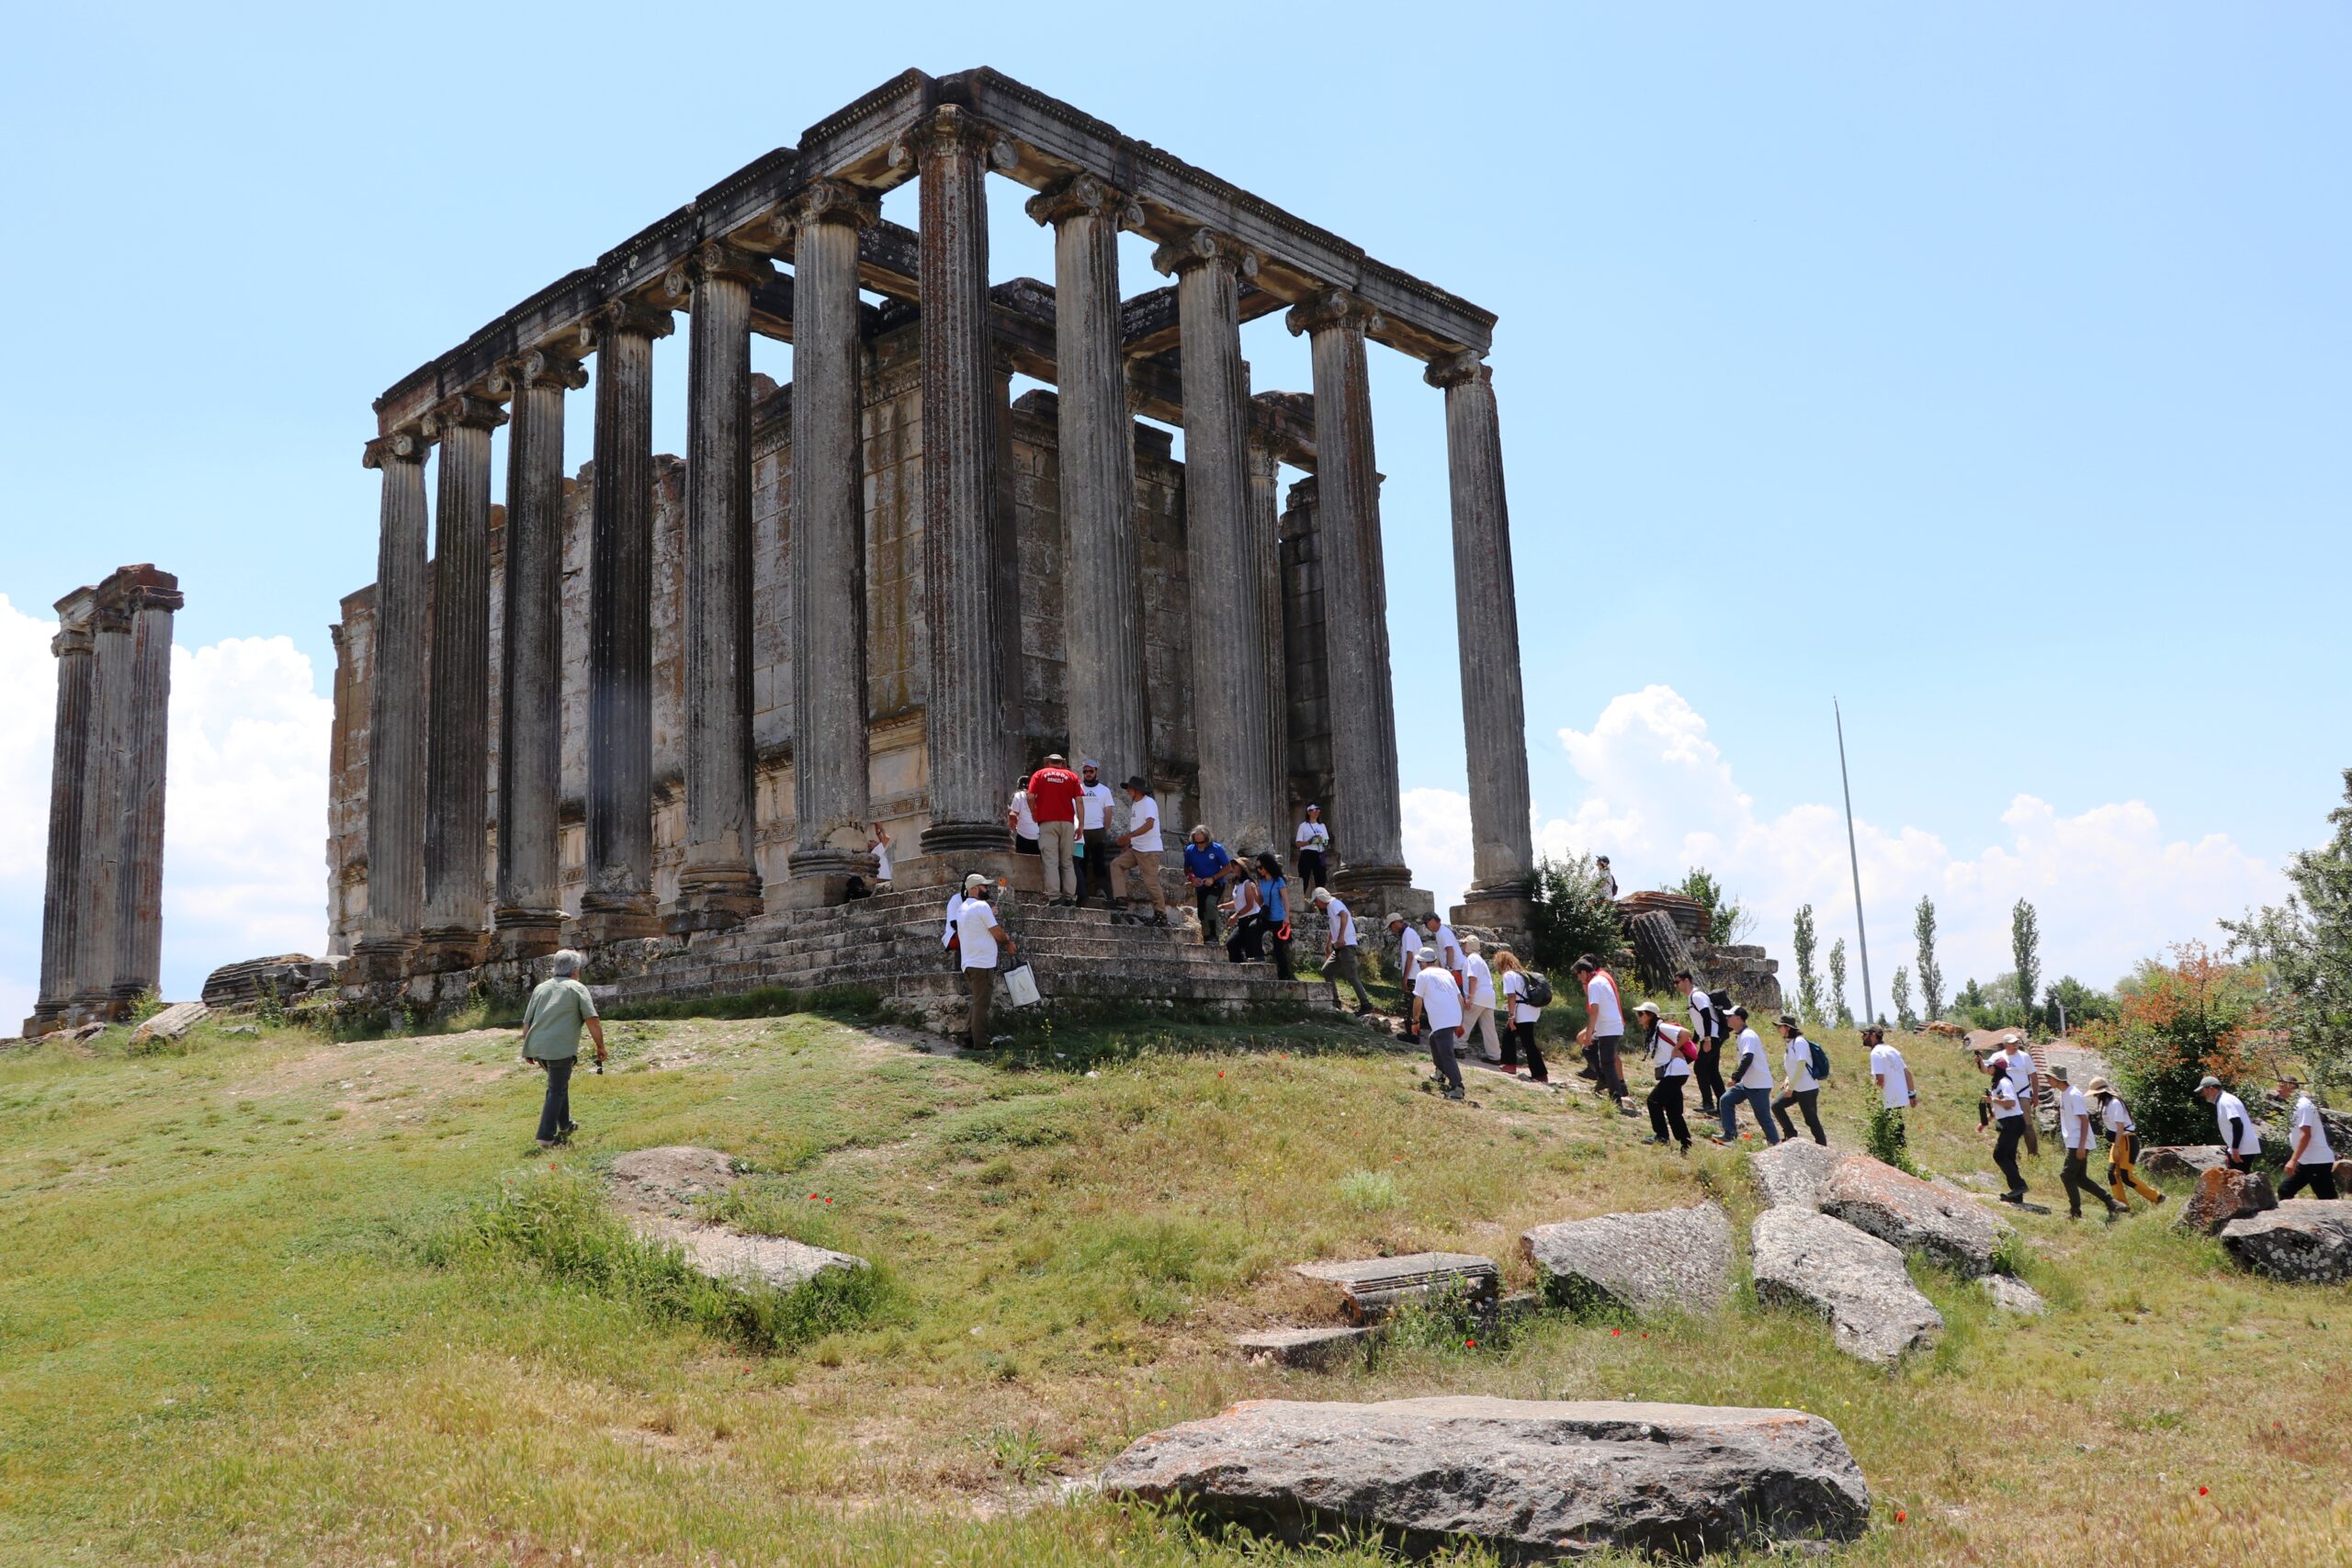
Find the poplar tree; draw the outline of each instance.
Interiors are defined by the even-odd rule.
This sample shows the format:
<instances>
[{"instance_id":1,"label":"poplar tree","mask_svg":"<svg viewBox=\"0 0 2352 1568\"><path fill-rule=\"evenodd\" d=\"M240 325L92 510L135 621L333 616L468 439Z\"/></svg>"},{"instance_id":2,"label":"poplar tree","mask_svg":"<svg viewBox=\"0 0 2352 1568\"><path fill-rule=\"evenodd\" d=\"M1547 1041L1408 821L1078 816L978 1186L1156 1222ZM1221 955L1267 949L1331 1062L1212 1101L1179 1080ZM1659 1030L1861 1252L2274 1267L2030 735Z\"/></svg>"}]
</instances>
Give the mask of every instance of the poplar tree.
<instances>
[{"instance_id":1,"label":"poplar tree","mask_svg":"<svg viewBox=\"0 0 2352 1568\"><path fill-rule=\"evenodd\" d=\"M1827 963L1831 988L1830 996L1832 1013L1838 1027L1851 1027L1853 1020L1846 997L1847 964L1846 945L1841 936L1834 942L1829 953Z\"/></svg>"},{"instance_id":2,"label":"poplar tree","mask_svg":"<svg viewBox=\"0 0 2352 1568\"><path fill-rule=\"evenodd\" d=\"M1813 963L1817 946L1813 908L1808 904L1800 908L1795 916L1792 942L1798 976L1798 1014L1806 1021L1817 1021L1820 1015L1820 985Z\"/></svg>"},{"instance_id":3,"label":"poplar tree","mask_svg":"<svg viewBox=\"0 0 2352 1568\"><path fill-rule=\"evenodd\" d=\"M1945 1000L1942 976L1935 953L1936 911L1930 897L1922 896L1915 914L1915 936L1917 943L1921 997L1927 1021L1935 1021L1943 1016Z\"/></svg>"}]
</instances>

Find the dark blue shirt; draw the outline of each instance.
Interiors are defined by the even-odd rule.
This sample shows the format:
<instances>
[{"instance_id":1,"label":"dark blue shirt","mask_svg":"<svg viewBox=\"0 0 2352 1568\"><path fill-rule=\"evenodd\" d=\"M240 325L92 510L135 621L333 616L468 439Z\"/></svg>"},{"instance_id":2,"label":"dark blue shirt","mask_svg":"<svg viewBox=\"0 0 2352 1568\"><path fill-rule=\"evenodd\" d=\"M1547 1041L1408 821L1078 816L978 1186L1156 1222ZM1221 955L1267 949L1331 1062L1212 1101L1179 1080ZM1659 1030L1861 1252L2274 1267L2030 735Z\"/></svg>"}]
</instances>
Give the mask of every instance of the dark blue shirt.
<instances>
[{"instance_id":1,"label":"dark blue shirt","mask_svg":"<svg viewBox=\"0 0 2352 1568\"><path fill-rule=\"evenodd\" d=\"M1183 852L1187 870L1190 874L1205 880L1216 877L1231 863L1231 857L1224 845L1213 840L1204 847L1188 840Z\"/></svg>"}]
</instances>

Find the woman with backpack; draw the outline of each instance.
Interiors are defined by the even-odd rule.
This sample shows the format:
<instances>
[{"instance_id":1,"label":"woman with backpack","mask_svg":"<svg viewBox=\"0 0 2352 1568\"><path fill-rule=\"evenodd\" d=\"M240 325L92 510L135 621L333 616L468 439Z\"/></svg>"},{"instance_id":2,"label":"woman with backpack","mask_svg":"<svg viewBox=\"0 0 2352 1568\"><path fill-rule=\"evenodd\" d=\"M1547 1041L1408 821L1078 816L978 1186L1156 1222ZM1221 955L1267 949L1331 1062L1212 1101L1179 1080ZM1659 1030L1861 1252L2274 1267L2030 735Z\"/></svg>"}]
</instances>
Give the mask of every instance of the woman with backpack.
<instances>
[{"instance_id":1,"label":"woman with backpack","mask_svg":"<svg viewBox=\"0 0 2352 1568\"><path fill-rule=\"evenodd\" d=\"M1653 1128L1650 1144L1664 1145L1671 1138L1687 1156L1692 1141L1684 1118L1683 1097L1698 1052L1697 1038L1690 1030L1661 1021L1657 1006L1645 999L1634 1010L1646 1039L1657 1080L1646 1102Z\"/></svg>"},{"instance_id":2,"label":"woman with backpack","mask_svg":"<svg viewBox=\"0 0 2352 1568\"><path fill-rule=\"evenodd\" d=\"M1516 1071L1523 1054L1528 1078L1535 1082L1548 1082L1547 1066L1537 1044L1535 1032L1544 1003L1550 999L1550 987L1541 976L1526 969L1510 948L1498 948L1493 964L1498 984L1509 1010L1507 1029L1504 1037L1502 1065L1506 1071Z\"/></svg>"},{"instance_id":3,"label":"woman with backpack","mask_svg":"<svg viewBox=\"0 0 2352 1568\"><path fill-rule=\"evenodd\" d=\"M1828 1142L1817 1113L1817 1099L1829 1070L1826 1053L1804 1035L1798 1020L1784 1013L1778 1023L1784 1039L1784 1071L1789 1091L1771 1101L1771 1109L1784 1137L1794 1138L1796 1131L1787 1110L1792 1103L1800 1108L1814 1141L1824 1147Z\"/></svg>"}]
</instances>

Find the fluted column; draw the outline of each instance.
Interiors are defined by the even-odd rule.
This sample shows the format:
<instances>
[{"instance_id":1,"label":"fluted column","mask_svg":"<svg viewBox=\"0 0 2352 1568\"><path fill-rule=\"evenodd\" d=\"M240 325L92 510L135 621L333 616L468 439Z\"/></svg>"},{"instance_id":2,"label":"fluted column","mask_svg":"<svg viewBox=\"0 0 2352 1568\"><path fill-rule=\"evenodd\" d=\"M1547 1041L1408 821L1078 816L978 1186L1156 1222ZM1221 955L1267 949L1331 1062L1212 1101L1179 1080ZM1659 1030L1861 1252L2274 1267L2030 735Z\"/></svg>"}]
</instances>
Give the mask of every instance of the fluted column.
<instances>
[{"instance_id":1,"label":"fluted column","mask_svg":"<svg viewBox=\"0 0 2352 1568\"><path fill-rule=\"evenodd\" d=\"M752 289L774 273L768 259L726 244L709 243L673 274L670 291L691 300L685 592L685 843L677 905L664 923L674 932L729 928L762 909L753 840L751 597L752 583L751 305Z\"/></svg>"},{"instance_id":2,"label":"fluted column","mask_svg":"<svg viewBox=\"0 0 2352 1568\"><path fill-rule=\"evenodd\" d=\"M795 231L794 377L792 409L792 538L789 565L793 608L795 845L788 858L794 904L830 904L848 876L870 873L873 859L864 848L870 807L868 710L865 649L865 580L857 261L858 232L877 217L873 198L856 186L825 179L796 196L786 215Z\"/></svg>"},{"instance_id":3,"label":"fluted column","mask_svg":"<svg viewBox=\"0 0 2352 1568\"><path fill-rule=\"evenodd\" d=\"M1424 378L1445 393L1460 663L1474 856L1473 883L1466 896L1473 900L1525 899L1532 890L1533 861L1523 697L1511 553L1497 407L1489 367L1475 354L1464 353L1430 365Z\"/></svg>"},{"instance_id":4,"label":"fluted column","mask_svg":"<svg viewBox=\"0 0 2352 1568\"><path fill-rule=\"evenodd\" d=\"M1289 729L1289 668L1284 637L1283 566L1280 543L1279 456L1270 444L1253 438L1247 446L1250 570L1255 574L1267 693L1262 789L1276 853L1289 857L1293 845Z\"/></svg>"},{"instance_id":5,"label":"fluted column","mask_svg":"<svg viewBox=\"0 0 2352 1568\"><path fill-rule=\"evenodd\" d=\"M564 393L587 384L584 369L568 356L540 350L502 372L503 389L513 399L507 467L498 844L494 919L503 957L527 959L559 947L562 919L560 847L563 452Z\"/></svg>"},{"instance_id":6,"label":"fluted column","mask_svg":"<svg viewBox=\"0 0 2352 1568\"><path fill-rule=\"evenodd\" d=\"M1319 526L1324 569L1324 617L1335 800L1324 804L1343 868L1333 879L1345 891L1404 886L1411 879L1402 856L1398 766L1378 506L1379 478L1374 448L1365 340L1377 317L1364 302L1339 289L1329 289L1287 313L1290 331L1309 335L1313 370Z\"/></svg>"},{"instance_id":7,"label":"fluted column","mask_svg":"<svg viewBox=\"0 0 2352 1568\"><path fill-rule=\"evenodd\" d=\"M1059 498L1064 528L1064 625L1069 755L1099 757L1109 779L1149 770L1132 432L1122 353L1117 238L1120 229L1140 225L1140 210L1129 197L1091 175L1080 175L1026 204L1031 218L1055 227Z\"/></svg>"},{"instance_id":8,"label":"fluted column","mask_svg":"<svg viewBox=\"0 0 2352 1568\"><path fill-rule=\"evenodd\" d=\"M1155 252L1154 267L1177 278L1185 446L1184 502L1192 629L1192 688L1201 818L1238 852L1285 852L1270 816L1268 743L1272 673L1266 663L1263 585L1247 464L1249 399L1239 338L1238 284L1258 272L1256 256L1222 235L1197 229Z\"/></svg>"},{"instance_id":9,"label":"fluted column","mask_svg":"<svg viewBox=\"0 0 2352 1568\"><path fill-rule=\"evenodd\" d=\"M486 858L488 821L489 535L491 432L506 419L496 400L465 392L438 405L426 420L426 434L438 445L428 710L423 950L419 965L436 970L468 968L480 962L486 925Z\"/></svg>"},{"instance_id":10,"label":"fluted column","mask_svg":"<svg viewBox=\"0 0 2352 1568\"><path fill-rule=\"evenodd\" d=\"M155 989L160 983L161 908L173 615L185 604L175 576L145 565L122 569L108 581L130 614L129 685L122 773L121 856L115 893L117 907L113 995L125 1005Z\"/></svg>"},{"instance_id":11,"label":"fluted column","mask_svg":"<svg viewBox=\"0 0 2352 1568\"><path fill-rule=\"evenodd\" d=\"M652 344L673 330L670 312L632 302L616 302L603 309L582 331L595 355L594 467L590 556L589 698L585 886L581 907L583 935L597 943L658 933L652 883L651 779Z\"/></svg>"},{"instance_id":12,"label":"fluted column","mask_svg":"<svg viewBox=\"0 0 2352 1568\"><path fill-rule=\"evenodd\" d=\"M40 979L33 1017L24 1024L27 1036L45 1032L63 1020L77 989L76 935L91 889L82 863L95 680L95 590L85 586L56 602L61 628L51 643L58 675L43 917Z\"/></svg>"},{"instance_id":13,"label":"fluted column","mask_svg":"<svg viewBox=\"0 0 2352 1568\"><path fill-rule=\"evenodd\" d=\"M1009 348L997 344L991 353L991 437L995 453L995 487L989 552L994 577L991 603L991 639L998 673L1001 720L995 776L1008 781L1025 768L1029 755L1018 506L1012 436L1014 359Z\"/></svg>"},{"instance_id":14,"label":"fluted column","mask_svg":"<svg viewBox=\"0 0 2352 1568\"><path fill-rule=\"evenodd\" d=\"M402 430L368 443L362 460L382 475L374 634L374 661L369 709L367 847L368 870L363 934L352 955L362 978L391 979L405 972L421 931L425 768L426 504L423 467L429 448L421 432Z\"/></svg>"},{"instance_id":15,"label":"fluted column","mask_svg":"<svg viewBox=\"0 0 2352 1568\"><path fill-rule=\"evenodd\" d=\"M76 1021L111 1018L119 1013L113 986L119 954L120 888L126 840L123 827L128 799L132 671L135 660L135 615L110 576L96 590L92 619L94 649L91 732L85 766L81 864L87 890L76 932L75 990L71 1010Z\"/></svg>"}]
</instances>

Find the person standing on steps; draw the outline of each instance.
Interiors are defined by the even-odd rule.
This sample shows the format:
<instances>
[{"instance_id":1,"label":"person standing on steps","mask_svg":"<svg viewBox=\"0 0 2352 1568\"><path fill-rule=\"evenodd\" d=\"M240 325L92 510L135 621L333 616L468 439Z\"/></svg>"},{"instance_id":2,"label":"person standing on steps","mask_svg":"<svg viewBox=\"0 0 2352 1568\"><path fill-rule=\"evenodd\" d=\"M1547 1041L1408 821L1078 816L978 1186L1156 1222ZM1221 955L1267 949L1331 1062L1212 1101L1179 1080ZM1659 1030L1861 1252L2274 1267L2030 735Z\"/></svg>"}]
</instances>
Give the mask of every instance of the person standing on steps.
<instances>
[{"instance_id":1,"label":"person standing on steps","mask_svg":"<svg viewBox=\"0 0 2352 1568\"><path fill-rule=\"evenodd\" d=\"M946 904L944 921L941 940L950 970L960 975L960 933L958 919L965 898L964 885L959 885L951 893Z\"/></svg>"},{"instance_id":2,"label":"person standing on steps","mask_svg":"<svg viewBox=\"0 0 2352 1568\"><path fill-rule=\"evenodd\" d=\"M551 955L550 976L533 988L520 1024L522 1060L544 1070L546 1085L537 1138L542 1148L566 1144L577 1127L569 1115L569 1084L579 1053L579 1037L583 1026L594 1040L594 1060L600 1067L608 1059L600 1020L591 991L578 978L583 957L577 950L563 949Z\"/></svg>"},{"instance_id":3,"label":"person standing on steps","mask_svg":"<svg viewBox=\"0 0 2352 1568\"><path fill-rule=\"evenodd\" d=\"M1992 1079L1988 1100L1996 1134L1993 1159L2009 1186L2000 1197L2003 1202L2022 1206L2029 1189L2018 1166L2018 1152L2024 1132L2028 1089L2019 1087L2009 1056L1996 1053L1987 1057L1983 1066Z\"/></svg>"},{"instance_id":4,"label":"person standing on steps","mask_svg":"<svg viewBox=\"0 0 2352 1568\"><path fill-rule=\"evenodd\" d=\"M1426 961L1440 964L1453 975L1458 987L1464 985L1466 975L1464 948L1449 924L1433 911L1421 919L1425 933L1424 946L1428 956Z\"/></svg>"},{"instance_id":5,"label":"person standing on steps","mask_svg":"<svg viewBox=\"0 0 2352 1568\"><path fill-rule=\"evenodd\" d=\"M2296 1077L2282 1075L2278 1081L2278 1093L2292 1105L2289 1127L2290 1151L2287 1157L2285 1179L2276 1193L2280 1201L2294 1197L2308 1186L2314 1199L2335 1201L2339 1196L2333 1172L2335 1155L2317 1107Z\"/></svg>"},{"instance_id":6,"label":"person standing on steps","mask_svg":"<svg viewBox=\"0 0 2352 1568\"><path fill-rule=\"evenodd\" d=\"M1398 942L1397 964L1403 995L1409 999L1423 961L1423 951L1420 940L1405 913L1392 910L1386 919L1387 931ZM1412 1021L1417 1014L1412 1002L1408 998L1403 1003L1408 1024L1403 1038L1411 1043L1418 1040L1419 1032Z\"/></svg>"},{"instance_id":7,"label":"person standing on steps","mask_svg":"<svg viewBox=\"0 0 2352 1568\"><path fill-rule=\"evenodd\" d=\"M1510 1010L1509 1026L1505 1040L1503 1064L1507 1069L1516 1069L1523 1060L1530 1082L1549 1082L1546 1065L1536 1041L1536 1027L1542 1010L1527 1001L1530 992L1528 975L1512 949L1498 948L1494 963L1500 992Z\"/></svg>"},{"instance_id":8,"label":"person standing on steps","mask_svg":"<svg viewBox=\"0 0 2352 1568\"><path fill-rule=\"evenodd\" d=\"M1295 848L1301 886L1307 889L1320 888L1328 885L1328 858L1330 843L1329 830L1320 818L1319 806L1310 803L1305 809L1305 815L1295 833Z\"/></svg>"},{"instance_id":9,"label":"person standing on steps","mask_svg":"<svg viewBox=\"0 0 2352 1568\"><path fill-rule=\"evenodd\" d=\"M1183 853L1188 881L1193 889L1196 914L1201 925L1203 944L1215 944L1218 940L1219 897L1233 858L1224 845L1213 840L1206 825L1195 825Z\"/></svg>"},{"instance_id":10,"label":"person standing on steps","mask_svg":"<svg viewBox=\"0 0 2352 1568\"><path fill-rule=\"evenodd\" d=\"M1028 777L1018 778L1009 799L1006 819L1008 828L1013 834L1015 852L1030 856L1041 856L1040 826L1033 813L1027 791Z\"/></svg>"},{"instance_id":11,"label":"person standing on steps","mask_svg":"<svg viewBox=\"0 0 2352 1568\"><path fill-rule=\"evenodd\" d=\"M1619 884L1611 868L1611 861L1607 855L1598 856L1595 863L1598 879L1602 896L1613 902L1619 896Z\"/></svg>"},{"instance_id":12,"label":"person standing on steps","mask_svg":"<svg viewBox=\"0 0 2352 1568\"><path fill-rule=\"evenodd\" d=\"M2229 1169L2249 1171L2260 1151L2259 1133L2241 1099L2225 1089L2215 1076L2208 1075L2201 1078L2198 1093L2216 1109L2216 1123Z\"/></svg>"},{"instance_id":13,"label":"person standing on steps","mask_svg":"<svg viewBox=\"0 0 2352 1568\"><path fill-rule=\"evenodd\" d=\"M1616 1105L1623 1114L1634 1115L1622 1071L1621 1055L1624 1033L1624 1014L1617 983L1594 954L1587 954L1577 959L1571 969L1584 988L1587 1005L1587 1022L1578 1041L1589 1048L1597 1091Z\"/></svg>"},{"instance_id":14,"label":"person standing on steps","mask_svg":"<svg viewBox=\"0 0 2352 1568\"><path fill-rule=\"evenodd\" d=\"M1686 1156L1693 1144L1684 1114L1684 1093L1698 1049L1696 1032L1660 1021L1657 1006L1645 1000L1636 1005L1635 1012L1645 1037L1657 1081L1646 1100L1653 1132L1648 1143L1661 1146L1672 1140Z\"/></svg>"},{"instance_id":15,"label":"person standing on steps","mask_svg":"<svg viewBox=\"0 0 2352 1568\"><path fill-rule=\"evenodd\" d=\"M1322 969L1331 987L1334 1010L1340 1005L1339 985L1343 978L1352 987L1356 999L1355 1012L1360 1016L1370 1015L1374 1010L1361 978L1360 933L1350 908L1324 886L1317 886L1311 897L1324 915L1327 928L1327 950Z\"/></svg>"},{"instance_id":16,"label":"person standing on steps","mask_svg":"<svg viewBox=\"0 0 2352 1568\"><path fill-rule=\"evenodd\" d=\"M1900 1147L1906 1144L1905 1112L1917 1103L1916 1085L1904 1058L1898 1049L1886 1043L1884 1026L1874 1022L1865 1024L1861 1031L1862 1040L1869 1047L1869 1068L1884 1109L1892 1113L1894 1142Z\"/></svg>"},{"instance_id":17,"label":"person standing on steps","mask_svg":"<svg viewBox=\"0 0 2352 1568\"><path fill-rule=\"evenodd\" d=\"M1023 791L1030 814L1035 824L1043 863L1043 888L1048 906L1074 906L1079 899L1074 852L1079 828L1081 781L1060 753L1053 753L1030 777Z\"/></svg>"},{"instance_id":18,"label":"person standing on steps","mask_svg":"<svg viewBox=\"0 0 2352 1568\"><path fill-rule=\"evenodd\" d=\"M1261 852L1257 858L1257 885L1278 978L1287 981L1295 978L1290 953L1293 932L1287 907L1286 879L1281 861L1271 852Z\"/></svg>"},{"instance_id":19,"label":"person standing on steps","mask_svg":"<svg viewBox=\"0 0 2352 1568\"><path fill-rule=\"evenodd\" d=\"M1082 905L1091 893L1098 892L1105 908L1113 907L1109 869L1114 854L1109 829L1114 804L1111 788L1100 778L1100 763L1089 757L1081 762L1081 843L1073 846L1078 874L1078 902Z\"/></svg>"},{"instance_id":20,"label":"person standing on steps","mask_svg":"<svg viewBox=\"0 0 2352 1568\"><path fill-rule=\"evenodd\" d=\"M1719 1101L1718 1111L1722 1133L1710 1141L1723 1146L1736 1146L1738 1140L1737 1111L1740 1103L1748 1103L1765 1135L1768 1145L1777 1145L1781 1138L1770 1110L1771 1070L1763 1042L1749 1024L1749 1014L1743 1005L1731 1010L1730 1021L1738 1030L1736 1044L1736 1059L1730 1085Z\"/></svg>"},{"instance_id":21,"label":"person standing on steps","mask_svg":"<svg viewBox=\"0 0 2352 1568\"><path fill-rule=\"evenodd\" d=\"M2086 1090L2098 1103L2109 1146L2109 1173L2110 1193L2115 1200L2128 1208L2127 1189L2137 1192L2154 1205L2161 1206L2166 1195L2140 1179L2136 1171L2136 1126L2124 1102L2103 1077L2094 1077Z\"/></svg>"},{"instance_id":22,"label":"person standing on steps","mask_svg":"<svg viewBox=\"0 0 2352 1568\"><path fill-rule=\"evenodd\" d=\"M1263 961L1266 926L1258 883L1248 872L1248 868L1237 864L1228 869L1232 895L1219 907L1228 917L1232 933L1226 943L1228 958L1234 963Z\"/></svg>"},{"instance_id":23,"label":"person standing on steps","mask_svg":"<svg viewBox=\"0 0 2352 1568\"><path fill-rule=\"evenodd\" d=\"M1430 1052L1446 1099L1461 1101L1466 1096L1453 1046L1462 1020L1462 996L1452 973L1436 964L1420 966L1413 983L1412 1017L1416 1032L1427 1020Z\"/></svg>"},{"instance_id":24,"label":"person standing on steps","mask_svg":"<svg viewBox=\"0 0 2352 1568\"><path fill-rule=\"evenodd\" d=\"M869 824L868 852L875 857L876 865L875 881L877 889L887 888L892 884L891 840L884 826L879 821Z\"/></svg>"},{"instance_id":25,"label":"person standing on steps","mask_svg":"<svg viewBox=\"0 0 2352 1568\"><path fill-rule=\"evenodd\" d=\"M1465 1016L1461 1037L1465 1048L1476 1035L1482 1035L1484 1060L1490 1065L1499 1066L1504 1059L1495 1021L1496 994L1487 961L1482 956L1482 940L1476 936L1461 939Z\"/></svg>"},{"instance_id":26,"label":"person standing on steps","mask_svg":"<svg viewBox=\"0 0 2352 1568\"><path fill-rule=\"evenodd\" d=\"M970 1050L985 1050L990 1046L989 1015L1001 953L1017 953L1017 943L1007 934L989 899L990 885L985 874L975 873L967 876L963 902L956 915L962 971L968 996L967 1040Z\"/></svg>"},{"instance_id":27,"label":"person standing on steps","mask_svg":"<svg viewBox=\"0 0 2352 1568\"><path fill-rule=\"evenodd\" d=\"M1690 972L1681 971L1673 977L1673 987L1688 1003L1690 1032L1697 1037L1699 1055L1691 1068L1700 1094L1700 1110L1702 1114L1715 1114L1724 1090L1720 1057L1727 1032L1724 1011L1724 998L1697 987Z\"/></svg>"},{"instance_id":28,"label":"person standing on steps","mask_svg":"<svg viewBox=\"0 0 2352 1568\"><path fill-rule=\"evenodd\" d=\"M1784 1014L1778 1021L1784 1043L1782 1066L1788 1091L1770 1103L1782 1137L1792 1139L1797 1135L1787 1108L1793 1104L1801 1110L1808 1130L1815 1145L1825 1146L1828 1144L1817 1112L1817 1103L1823 1082L1815 1070L1824 1063L1815 1057L1816 1047L1804 1033L1795 1018Z\"/></svg>"},{"instance_id":29,"label":"person standing on steps","mask_svg":"<svg viewBox=\"0 0 2352 1568\"><path fill-rule=\"evenodd\" d=\"M1145 779L1137 774L1127 779L1125 786L1130 800L1128 830L1117 839L1122 850L1111 862L1110 872L1114 907L1127 901L1123 881L1140 875L1152 909L1151 925L1163 927L1168 924L1162 871L1163 842L1159 818L1159 807Z\"/></svg>"},{"instance_id":30,"label":"person standing on steps","mask_svg":"<svg viewBox=\"0 0 2352 1568\"><path fill-rule=\"evenodd\" d=\"M2126 1213L2120 1204L2089 1178L2086 1166L2095 1139L2090 1108L2083 1092L2071 1085L2069 1067L2054 1064L2048 1071L2057 1089L2059 1130L2064 1155L2061 1181L2068 1200L2070 1220L2082 1218L2081 1200L2085 1193L2100 1201L2111 1223Z\"/></svg>"}]
</instances>

